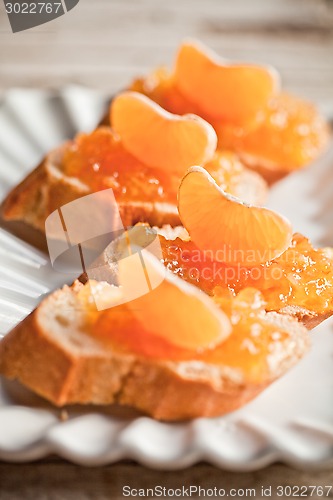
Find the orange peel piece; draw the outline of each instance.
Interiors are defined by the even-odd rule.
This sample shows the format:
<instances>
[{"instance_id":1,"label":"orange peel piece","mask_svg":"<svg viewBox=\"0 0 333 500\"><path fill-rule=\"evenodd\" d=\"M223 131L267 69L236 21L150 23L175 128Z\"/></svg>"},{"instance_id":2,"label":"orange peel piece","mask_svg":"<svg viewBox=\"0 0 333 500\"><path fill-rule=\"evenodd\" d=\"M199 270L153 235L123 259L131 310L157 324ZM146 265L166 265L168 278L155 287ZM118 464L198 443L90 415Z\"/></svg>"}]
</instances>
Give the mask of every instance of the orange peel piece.
<instances>
[{"instance_id":1,"label":"orange peel piece","mask_svg":"<svg viewBox=\"0 0 333 500\"><path fill-rule=\"evenodd\" d=\"M213 127L201 118L195 115L187 115L181 116L170 113L145 96L135 92L124 92L116 97L111 105L110 116L112 127L121 138L126 149L142 162L152 167L158 167L182 175L190 166L203 164L213 157L217 144L217 137Z\"/></svg>"},{"instance_id":2,"label":"orange peel piece","mask_svg":"<svg viewBox=\"0 0 333 500\"><path fill-rule=\"evenodd\" d=\"M186 98L190 100L200 108L204 115L215 119L219 119L240 126L257 121L259 113L265 109L270 98L277 94L280 88L280 79L276 70L270 66L263 66L245 63L234 64L220 58L212 51L197 41L188 41L181 45L176 58L174 77L176 85Z\"/></svg>"},{"instance_id":3,"label":"orange peel piece","mask_svg":"<svg viewBox=\"0 0 333 500\"><path fill-rule=\"evenodd\" d=\"M226 339L231 332L231 324L228 318L211 299L195 287L185 282L167 270L159 260L146 250L141 250L141 256L147 278L153 283L160 283L157 287L152 289L147 293L126 303L126 307L130 308L130 313L138 320L144 330L154 334L176 347L196 351L215 347ZM125 297L130 297L136 294L136 289L142 270L138 268L136 259L127 258L119 260L118 264L120 284Z\"/></svg>"},{"instance_id":4,"label":"orange peel piece","mask_svg":"<svg viewBox=\"0 0 333 500\"><path fill-rule=\"evenodd\" d=\"M292 238L292 229L288 220L281 215L268 209L247 204L235 197L226 193L218 186L210 175L202 167L192 167L184 177L179 188L178 201L178 206L180 217L192 240L201 250L212 252L212 260L221 261L233 265L239 263L252 267L272 260L280 255L290 246Z\"/></svg>"}]
</instances>

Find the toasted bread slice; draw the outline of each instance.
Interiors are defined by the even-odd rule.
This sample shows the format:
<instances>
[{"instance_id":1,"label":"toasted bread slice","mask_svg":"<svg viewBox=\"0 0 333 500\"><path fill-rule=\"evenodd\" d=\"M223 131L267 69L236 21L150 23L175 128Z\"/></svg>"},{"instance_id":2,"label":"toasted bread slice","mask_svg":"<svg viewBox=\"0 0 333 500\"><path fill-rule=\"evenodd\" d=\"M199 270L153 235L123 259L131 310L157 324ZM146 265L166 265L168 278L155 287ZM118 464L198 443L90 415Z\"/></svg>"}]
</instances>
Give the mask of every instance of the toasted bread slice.
<instances>
[{"instance_id":1,"label":"toasted bread slice","mask_svg":"<svg viewBox=\"0 0 333 500\"><path fill-rule=\"evenodd\" d=\"M91 323L77 295L84 285L77 282L70 288L66 286L45 299L38 308L0 342L0 373L11 379L17 379L26 386L58 406L75 403L103 405L115 403L133 407L159 420L180 420L204 416L211 417L233 411L252 399L273 381L282 375L302 357L309 347L308 333L304 327L288 316L271 313L264 314L261 319L263 325L273 334L268 346L267 361L259 369L255 368L256 378L249 378L237 355L235 364L208 362L202 358L177 360L172 358L156 359L133 352L118 350L107 338L107 332L97 336L91 333ZM238 325L234 324L230 338L237 333ZM111 332L114 327L111 314L108 324ZM232 352L233 344L227 346L228 338L223 345ZM277 331L282 334L277 341Z\"/></svg>"}]
</instances>

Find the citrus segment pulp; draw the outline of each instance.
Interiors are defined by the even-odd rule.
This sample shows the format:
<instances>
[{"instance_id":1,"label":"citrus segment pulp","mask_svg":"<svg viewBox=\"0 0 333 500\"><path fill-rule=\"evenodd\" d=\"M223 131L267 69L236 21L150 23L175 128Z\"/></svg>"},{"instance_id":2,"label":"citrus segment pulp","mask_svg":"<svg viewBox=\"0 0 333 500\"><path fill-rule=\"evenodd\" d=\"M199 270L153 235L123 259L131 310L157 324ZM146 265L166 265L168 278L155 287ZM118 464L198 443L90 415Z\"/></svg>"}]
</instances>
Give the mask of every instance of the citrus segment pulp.
<instances>
[{"instance_id":1,"label":"citrus segment pulp","mask_svg":"<svg viewBox=\"0 0 333 500\"><path fill-rule=\"evenodd\" d=\"M149 292L131 301L126 304L131 313L138 321L146 331L153 333L164 340L175 346L193 351L211 348L225 340L229 335L231 331L230 323L226 315L202 292L195 287L183 281L165 269L163 265L146 250L142 250L141 255L145 270L148 279L161 282L156 288L150 288ZM125 295L132 296L138 281L138 274L142 271L137 267L136 261L126 258L118 262L120 284Z\"/></svg>"},{"instance_id":2,"label":"citrus segment pulp","mask_svg":"<svg viewBox=\"0 0 333 500\"><path fill-rule=\"evenodd\" d=\"M171 114L143 95L133 92L126 92L116 97L111 106L111 121L113 129L120 137L126 149L146 165L158 167L167 171L183 175L187 168L193 165L201 165L212 158L216 149L217 141L216 133L211 125L195 115L188 115L182 116Z\"/></svg>"},{"instance_id":3,"label":"citrus segment pulp","mask_svg":"<svg viewBox=\"0 0 333 500\"><path fill-rule=\"evenodd\" d=\"M279 77L276 71L270 67L246 64L232 64L219 58L207 48L196 42L186 42L181 45L177 56L174 74L175 82L183 94L194 103L200 106L205 115L237 125L242 125L257 121L259 113L266 107L268 100L279 91Z\"/></svg>"},{"instance_id":4,"label":"citrus segment pulp","mask_svg":"<svg viewBox=\"0 0 333 500\"><path fill-rule=\"evenodd\" d=\"M182 180L179 190L178 203L179 215L193 242L201 249L212 253L212 260L221 261L232 265L239 263L252 267L272 260L280 255L290 246L292 237L292 229L290 223L282 216L270 210L264 208L248 205L220 189L209 174L203 169L199 167L192 167Z\"/></svg>"}]
</instances>

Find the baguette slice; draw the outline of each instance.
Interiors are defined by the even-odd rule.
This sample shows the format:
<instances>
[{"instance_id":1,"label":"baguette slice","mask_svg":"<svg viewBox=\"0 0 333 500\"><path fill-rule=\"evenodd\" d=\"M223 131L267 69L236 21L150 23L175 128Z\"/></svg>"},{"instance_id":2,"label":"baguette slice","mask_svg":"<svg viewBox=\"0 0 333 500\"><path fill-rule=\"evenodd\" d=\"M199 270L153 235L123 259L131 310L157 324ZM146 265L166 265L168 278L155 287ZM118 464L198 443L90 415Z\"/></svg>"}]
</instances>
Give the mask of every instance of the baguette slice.
<instances>
[{"instance_id":1,"label":"baguette slice","mask_svg":"<svg viewBox=\"0 0 333 500\"><path fill-rule=\"evenodd\" d=\"M66 286L55 292L43 301L38 308L0 342L0 373L11 379L17 379L23 384L56 405L61 406L74 403L103 405L115 403L133 407L157 419L172 421L201 417L211 417L233 411L252 399L266 387L290 368L304 355L310 345L307 330L290 317L273 313L264 314L264 320L276 337L281 332L281 340L273 341L264 369L261 368L259 380L250 380L246 375L241 364L234 366L214 364L195 359L191 360L156 359L116 349L102 336L90 335L86 311L78 299L78 293L85 285L77 282L71 287ZM237 333L236 324L230 337ZM114 328L110 321L110 329Z\"/></svg>"},{"instance_id":2,"label":"baguette slice","mask_svg":"<svg viewBox=\"0 0 333 500\"><path fill-rule=\"evenodd\" d=\"M2 215L5 220L19 220L29 224L44 233L45 229L45 219L56 209L76 199L92 193L91 188L78 178L70 177L63 172L62 159L65 149L70 143L68 142L49 153L36 169L9 193L2 206ZM119 212L124 226L129 226L141 221L160 226L164 224L178 225L180 222L176 204L167 203L127 201L118 203Z\"/></svg>"},{"instance_id":3,"label":"baguette slice","mask_svg":"<svg viewBox=\"0 0 333 500\"><path fill-rule=\"evenodd\" d=\"M62 161L65 150L71 143L67 142L47 155L38 167L8 194L1 207L1 215L7 221L20 221L32 226L43 233L45 232L45 220L53 211L78 198L92 193L91 187L78 178L70 177L64 173ZM141 201L117 200L117 204L124 227L135 225L138 222L146 222L153 226L161 227L166 224L176 226L180 224L180 220L177 208L176 193L174 194L175 202ZM235 187L233 194L251 203L262 204L266 198L267 186L263 179L256 173L244 168ZM141 193L143 200L145 199L145 193Z\"/></svg>"}]
</instances>

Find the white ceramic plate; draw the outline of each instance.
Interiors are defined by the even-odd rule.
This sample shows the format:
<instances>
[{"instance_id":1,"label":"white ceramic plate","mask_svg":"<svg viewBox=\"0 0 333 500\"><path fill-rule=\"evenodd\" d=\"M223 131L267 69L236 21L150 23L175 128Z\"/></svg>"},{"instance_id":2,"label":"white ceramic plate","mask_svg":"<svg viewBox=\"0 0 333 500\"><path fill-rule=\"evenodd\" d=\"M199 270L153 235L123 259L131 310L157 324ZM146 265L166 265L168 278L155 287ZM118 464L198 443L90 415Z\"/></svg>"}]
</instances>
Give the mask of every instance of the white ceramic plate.
<instances>
[{"instance_id":1,"label":"white ceramic plate","mask_svg":"<svg viewBox=\"0 0 333 500\"><path fill-rule=\"evenodd\" d=\"M147 417L115 414L108 411L98 413L95 408L72 408L68 410L68 419L63 422L63 414L18 385L0 379L0 458L12 461L25 461L38 459L53 452L76 463L87 465L100 465L113 462L123 458L130 458L151 467L165 469L180 469L202 460L230 470L255 470L277 460L302 468L317 468L333 464L333 321L327 321L313 332L313 348L310 354L294 369L244 408L223 418L199 419L187 423L171 424L159 423ZM70 87L58 93L21 90L14 90L7 95L0 107L0 193L1 197L37 164L43 153L74 133L77 129L88 130L96 124L106 102L93 92L80 88ZM290 176L272 190L269 205L283 212L292 220L294 228L310 236L316 244L333 246L333 155L332 150L311 169ZM65 279L52 271L45 256L13 239L0 229L0 335L5 333L31 310L44 294Z\"/></svg>"}]
</instances>

